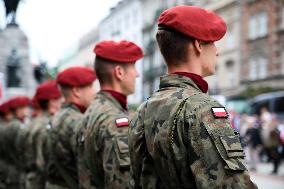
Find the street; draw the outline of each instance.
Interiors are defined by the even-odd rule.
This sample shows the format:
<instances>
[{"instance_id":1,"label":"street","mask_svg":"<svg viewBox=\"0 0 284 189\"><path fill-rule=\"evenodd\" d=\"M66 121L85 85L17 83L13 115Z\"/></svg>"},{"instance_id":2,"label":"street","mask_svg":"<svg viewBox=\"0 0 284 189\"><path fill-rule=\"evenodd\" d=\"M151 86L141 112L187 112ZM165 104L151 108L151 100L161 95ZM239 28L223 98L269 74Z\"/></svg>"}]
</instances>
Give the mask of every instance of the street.
<instances>
[{"instance_id":1,"label":"street","mask_svg":"<svg viewBox=\"0 0 284 189\"><path fill-rule=\"evenodd\" d=\"M283 161L280 167L277 175L270 174L272 169L272 164L264 163L259 164L257 172L251 172L250 174L254 183L256 183L259 189L284 189L284 164Z\"/></svg>"}]
</instances>

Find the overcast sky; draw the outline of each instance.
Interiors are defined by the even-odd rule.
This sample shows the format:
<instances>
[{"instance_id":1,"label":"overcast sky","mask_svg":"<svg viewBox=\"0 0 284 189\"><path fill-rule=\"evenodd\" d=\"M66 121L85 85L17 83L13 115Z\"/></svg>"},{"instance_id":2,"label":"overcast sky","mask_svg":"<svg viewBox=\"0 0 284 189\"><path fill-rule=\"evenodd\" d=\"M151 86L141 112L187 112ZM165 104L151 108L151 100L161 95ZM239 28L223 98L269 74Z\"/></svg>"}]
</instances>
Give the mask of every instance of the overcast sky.
<instances>
[{"instance_id":1,"label":"overcast sky","mask_svg":"<svg viewBox=\"0 0 284 189\"><path fill-rule=\"evenodd\" d=\"M109 9L117 4L118 0L22 0L20 3L18 8L17 19L21 29L25 32L29 39L31 50L31 59L32 63L37 63L39 58L48 61L50 66L54 66L59 58L65 50L71 47L83 35L92 29L109 13ZM4 4L2 0L0 0L0 27L3 28L5 24L3 21L5 17Z\"/></svg>"}]
</instances>

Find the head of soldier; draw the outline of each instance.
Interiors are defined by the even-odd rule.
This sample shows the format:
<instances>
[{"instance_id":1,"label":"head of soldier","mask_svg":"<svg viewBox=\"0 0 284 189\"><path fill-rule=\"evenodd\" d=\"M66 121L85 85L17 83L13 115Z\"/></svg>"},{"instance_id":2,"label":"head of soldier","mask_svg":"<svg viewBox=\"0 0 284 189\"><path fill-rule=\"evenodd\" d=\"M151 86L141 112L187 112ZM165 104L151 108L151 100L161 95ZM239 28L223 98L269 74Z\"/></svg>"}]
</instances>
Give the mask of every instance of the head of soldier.
<instances>
[{"instance_id":1,"label":"head of soldier","mask_svg":"<svg viewBox=\"0 0 284 189\"><path fill-rule=\"evenodd\" d=\"M8 122L8 121L12 120L13 116L12 111L11 113L9 101L6 101L4 102L0 105L0 116L3 120Z\"/></svg>"},{"instance_id":2,"label":"head of soldier","mask_svg":"<svg viewBox=\"0 0 284 189\"><path fill-rule=\"evenodd\" d=\"M160 16L158 22L158 30L156 37L160 50L168 67L168 73L181 72L189 72L197 74L203 77L209 76L215 73L215 69L218 53L217 49L214 42L222 38L226 32L226 23L215 13L198 7L181 5L183 6L177 6L164 11Z\"/></svg>"},{"instance_id":3,"label":"head of soldier","mask_svg":"<svg viewBox=\"0 0 284 189\"><path fill-rule=\"evenodd\" d=\"M62 103L62 99L61 94L58 88L56 81L52 80L48 80L39 85L36 91L34 98L36 102L35 102L39 108L39 109L52 115L54 115L60 108Z\"/></svg>"},{"instance_id":4,"label":"head of soldier","mask_svg":"<svg viewBox=\"0 0 284 189\"><path fill-rule=\"evenodd\" d=\"M64 98L66 103L71 103L76 104L82 106L86 109L91 103L91 102L95 96L95 90L93 86L93 82L97 79L96 78L95 72L91 69L86 67L71 67L64 70L58 74L57 79L57 83L61 92L61 93Z\"/></svg>"},{"instance_id":5,"label":"head of soldier","mask_svg":"<svg viewBox=\"0 0 284 189\"><path fill-rule=\"evenodd\" d=\"M94 65L96 74L100 84L102 90L113 90L121 93L127 96L135 92L135 82L137 77L139 77L139 74L135 66L136 61L137 61L143 57L143 53L141 48L133 42L123 40L119 42L111 41L104 41L97 43L93 51L96 55Z\"/></svg>"},{"instance_id":6,"label":"head of soldier","mask_svg":"<svg viewBox=\"0 0 284 189\"><path fill-rule=\"evenodd\" d=\"M9 100L10 107L11 111L12 112L14 117L19 120L24 121L27 116L28 116L29 112L30 99L26 96L18 96Z\"/></svg>"}]
</instances>

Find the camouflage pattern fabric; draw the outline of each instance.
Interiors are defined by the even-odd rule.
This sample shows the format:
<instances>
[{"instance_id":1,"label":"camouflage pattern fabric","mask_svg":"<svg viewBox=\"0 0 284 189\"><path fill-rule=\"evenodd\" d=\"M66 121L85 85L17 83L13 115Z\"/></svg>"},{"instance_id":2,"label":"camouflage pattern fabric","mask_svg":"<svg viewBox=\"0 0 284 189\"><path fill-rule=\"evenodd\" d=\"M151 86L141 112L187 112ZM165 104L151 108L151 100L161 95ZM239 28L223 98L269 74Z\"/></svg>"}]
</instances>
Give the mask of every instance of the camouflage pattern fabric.
<instances>
[{"instance_id":1,"label":"camouflage pattern fabric","mask_svg":"<svg viewBox=\"0 0 284 189\"><path fill-rule=\"evenodd\" d=\"M71 104L64 104L57 114L53 118L51 124L51 131L49 141L51 144L50 146L49 144L50 154L52 154L52 159L50 159L49 166L48 174L57 177L50 183L54 184L54 182L59 185L70 188L78 188L78 177L76 157L76 152L74 152L74 129L77 124L80 124L81 120L83 114L80 111L75 105Z\"/></svg>"},{"instance_id":2,"label":"camouflage pattern fabric","mask_svg":"<svg viewBox=\"0 0 284 189\"><path fill-rule=\"evenodd\" d=\"M84 116L83 124L86 128L84 140L85 140L85 156L87 159L87 165L91 173L91 177L92 185L101 189L115 189L130 188L129 177L130 179L129 171L130 167L130 163L128 149L128 137L127 139L128 124L119 127L116 123L117 119L123 118L128 120L128 116L125 110L121 106L118 101L106 92L99 92L94 100L86 112Z\"/></svg>"},{"instance_id":3,"label":"camouflage pattern fabric","mask_svg":"<svg viewBox=\"0 0 284 189\"><path fill-rule=\"evenodd\" d=\"M72 150L77 153L76 154L78 175L79 187L81 189L94 189L95 187L91 185L91 174L86 164L86 161L84 149L84 140L85 124L84 126L81 122L80 124L77 124L74 128L74 138L72 139L73 143L72 145L74 149Z\"/></svg>"},{"instance_id":4,"label":"camouflage pattern fabric","mask_svg":"<svg viewBox=\"0 0 284 189\"><path fill-rule=\"evenodd\" d=\"M250 179L244 160L244 152L240 144L239 135L232 128L228 118L215 118L211 110L212 107L222 107L218 102L202 92L191 79L183 76L173 74L162 77L160 83L160 89L156 92L144 103L139 108L131 124L129 131L129 146L132 170L132 176L135 184L134 188L161 188L165 189L176 188L218 189L222 188L231 189L246 189L257 188Z\"/></svg>"},{"instance_id":5,"label":"camouflage pattern fabric","mask_svg":"<svg viewBox=\"0 0 284 189\"><path fill-rule=\"evenodd\" d=\"M3 147L2 145L4 141L2 141L3 132L6 127L7 127L8 123L9 122L3 121L5 120L0 119L0 189L6 189L7 187L7 182L6 184L8 177L9 170L9 166L3 159L4 156L5 154L6 153L1 150Z\"/></svg>"},{"instance_id":6,"label":"camouflage pattern fabric","mask_svg":"<svg viewBox=\"0 0 284 189\"><path fill-rule=\"evenodd\" d=\"M0 131L1 145L1 150L3 154L3 156L1 156L1 159L4 160L8 167L8 171L6 183L7 184L7 188L15 188L19 189L24 187L24 174L23 176L24 171L22 170L23 166L21 161L21 157L20 157L18 144L17 142L20 135L22 129L26 126L18 120L14 118L14 119L9 122L5 127L1 127Z\"/></svg>"},{"instance_id":7,"label":"camouflage pattern fabric","mask_svg":"<svg viewBox=\"0 0 284 189\"><path fill-rule=\"evenodd\" d=\"M27 138L26 145L26 149L25 153L27 168L26 181L25 185L27 189L44 189L45 187L45 180L44 169L45 165L44 164L45 162L43 154L44 146L46 138L45 136L46 131L46 127L49 123L51 119L51 115L47 112L43 112L43 113L36 117L30 124L28 130L29 128L29 134Z\"/></svg>"}]
</instances>

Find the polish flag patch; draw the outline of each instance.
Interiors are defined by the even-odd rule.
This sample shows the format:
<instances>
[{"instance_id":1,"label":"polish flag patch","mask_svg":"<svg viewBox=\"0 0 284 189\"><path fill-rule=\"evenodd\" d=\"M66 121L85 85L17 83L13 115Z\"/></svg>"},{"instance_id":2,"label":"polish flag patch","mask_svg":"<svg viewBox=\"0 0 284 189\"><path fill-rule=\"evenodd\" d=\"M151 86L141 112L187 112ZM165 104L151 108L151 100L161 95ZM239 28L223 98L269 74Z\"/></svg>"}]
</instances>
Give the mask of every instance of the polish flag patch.
<instances>
[{"instance_id":1,"label":"polish flag patch","mask_svg":"<svg viewBox=\"0 0 284 189\"><path fill-rule=\"evenodd\" d=\"M225 108L223 107L212 107L211 110L215 118L228 118L228 114Z\"/></svg>"},{"instance_id":2,"label":"polish flag patch","mask_svg":"<svg viewBox=\"0 0 284 189\"><path fill-rule=\"evenodd\" d=\"M126 118L122 118L116 119L116 122L115 120L117 127L120 127L129 125L129 119L125 117Z\"/></svg>"}]
</instances>

